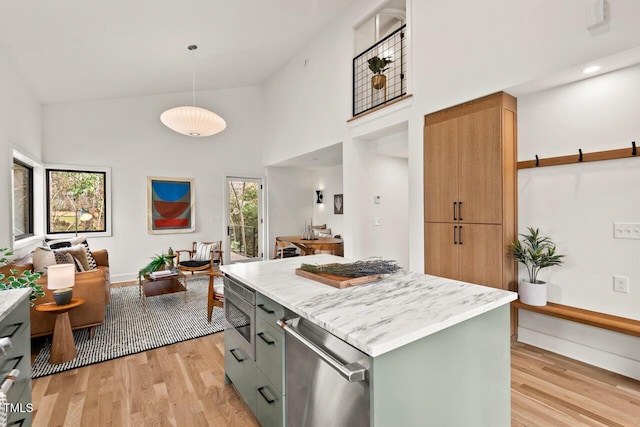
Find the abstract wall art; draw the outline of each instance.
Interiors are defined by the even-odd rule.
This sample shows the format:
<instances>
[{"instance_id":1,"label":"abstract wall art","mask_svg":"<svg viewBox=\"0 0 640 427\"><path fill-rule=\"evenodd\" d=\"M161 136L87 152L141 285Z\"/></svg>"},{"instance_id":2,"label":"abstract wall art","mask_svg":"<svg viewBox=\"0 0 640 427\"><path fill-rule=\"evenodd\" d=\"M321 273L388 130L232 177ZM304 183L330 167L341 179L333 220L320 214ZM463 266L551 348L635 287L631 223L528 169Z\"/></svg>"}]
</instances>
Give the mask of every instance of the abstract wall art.
<instances>
[{"instance_id":1,"label":"abstract wall art","mask_svg":"<svg viewBox=\"0 0 640 427\"><path fill-rule=\"evenodd\" d=\"M195 201L194 180L187 178L148 177L147 183L148 205L148 234L161 234L184 233L195 231Z\"/></svg>"}]
</instances>

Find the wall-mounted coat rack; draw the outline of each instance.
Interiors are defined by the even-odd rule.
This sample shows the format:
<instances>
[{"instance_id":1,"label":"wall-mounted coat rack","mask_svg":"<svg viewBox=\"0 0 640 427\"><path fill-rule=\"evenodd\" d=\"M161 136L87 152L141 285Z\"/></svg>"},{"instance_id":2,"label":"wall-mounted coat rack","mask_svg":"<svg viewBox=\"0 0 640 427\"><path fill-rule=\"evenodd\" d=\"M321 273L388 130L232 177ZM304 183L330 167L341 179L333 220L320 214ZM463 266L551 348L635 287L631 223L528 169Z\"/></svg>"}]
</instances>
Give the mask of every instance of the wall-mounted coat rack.
<instances>
[{"instance_id":1,"label":"wall-mounted coat rack","mask_svg":"<svg viewBox=\"0 0 640 427\"><path fill-rule=\"evenodd\" d=\"M536 155L534 160L521 161L517 163L517 169L522 169L570 164L582 162L588 162L618 159L632 157L637 157L637 150L635 141L631 143L631 147L627 148L587 153L583 153L581 148L578 150L578 154L557 157L545 158L540 158Z\"/></svg>"}]
</instances>

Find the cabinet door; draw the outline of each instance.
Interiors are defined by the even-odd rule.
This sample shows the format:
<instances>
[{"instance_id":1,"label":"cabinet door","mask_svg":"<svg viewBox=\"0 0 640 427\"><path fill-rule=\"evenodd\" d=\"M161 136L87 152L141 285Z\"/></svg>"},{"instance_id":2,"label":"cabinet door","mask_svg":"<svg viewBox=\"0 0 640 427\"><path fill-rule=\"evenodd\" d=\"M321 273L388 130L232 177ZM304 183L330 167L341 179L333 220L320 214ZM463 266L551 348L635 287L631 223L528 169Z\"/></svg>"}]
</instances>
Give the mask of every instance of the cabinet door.
<instances>
[{"instance_id":1,"label":"cabinet door","mask_svg":"<svg viewBox=\"0 0 640 427\"><path fill-rule=\"evenodd\" d=\"M269 380L278 390L282 394L286 394L284 377L285 369L285 340L284 331L280 328L273 327L262 318L258 318L256 323L256 361L257 367Z\"/></svg>"},{"instance_id":2,"label":"cabinet door","mask_svg":"<svg viewBox=\"0 0 640 427\"><path fill-rule=\"evenodd\" d=\"M454 221L453 203L458 201L458 119L451 119L426 126L424 132L424 185L425 221L438 222Z\"/></svg>"},{"instance_id":3,"label":"cabinet door","mask_svg":"<svg viewBox=\"0 0 640 427\"><path fill-rule=\"evenodd\" d=\"M225 333L225 373L233 383L236 389L252 412L255 413L256 397L256 366L255 361L246 354L238 344L239 338L231 334Z\"/></svg>"},{"instance_id":4,"label":"cabinet door","mask_svg":"<svg viewBox=\"0 0 640 427\"><path fill-rule=\"evenodd\" d=\"M460 251L460 280L477 284L498 288L502 288L502 265L503 255L506 250L502 243L502 226L498 225L474 224L461 224L459 230L459 243L457 246Z\"/></svg>"},{"instance_id":5,"label":"cabinet door","mask_svg":"<svg viewBox=\"0 0 640 427\"><path fill-rule=\"evenodd\" d=\"M456 231L458 226L452 223L428 223L425 223L425 273L432 275L454 279L459 279L459 259L458 246L453 239L457 239Z\"/></svg>"},{"instance_id":6,"label":"cabinet door","mask_svg":"<svg viewBox=\"0 0 640 427\"><path fill-rule=\"evenodd\" d=\"M285 418L285 396L281 395L274 386L262 372L258 370L256 377L256 406L255 415L262 427L283 427Z\"/></svg>"},{"instance_id":7,"label":"cabinet door","mask_svg":"<svg viewBox=\"0 0 640 427\"><path fill-rule=\"evenodd\" d=\"M501 125L500 107L496 106L471 113L459 118L458 148L459 154L459 200L462 204L459 214L463 222L470 223L501 224L502 220L502 196Z\"/></svg>"}]
</instances>

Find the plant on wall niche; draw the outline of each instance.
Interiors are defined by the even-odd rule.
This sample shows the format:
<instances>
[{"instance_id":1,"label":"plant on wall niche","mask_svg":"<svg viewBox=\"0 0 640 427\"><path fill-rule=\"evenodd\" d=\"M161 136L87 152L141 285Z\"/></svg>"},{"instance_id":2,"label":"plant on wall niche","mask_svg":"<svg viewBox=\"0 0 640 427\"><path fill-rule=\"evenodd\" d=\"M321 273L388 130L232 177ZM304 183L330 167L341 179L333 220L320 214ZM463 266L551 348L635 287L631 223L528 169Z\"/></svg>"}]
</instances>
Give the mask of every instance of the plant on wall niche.
<instances>
[{"instance_id":1,"label":"plant on wall niche","mask_svg":"<svg viewBox=\"0 0 640 427\"><path fill-rule=\"evenodd\" d=\"M381 58L376 55L368 60L369 68L374 74L372 78L372 86L377 90L383 89L386 84L386 75L382 74L388 69L388 65L394 61L390 57L385 57Z\"/></svg>"},{"instance_id":2,"label":"plant on wall niche","mask_svg":"<svg viewBox=\"0 0 640 427\"><path fill-rule=\"evenodd\" d=\"M34 300L45 295L41 285L37 284L36 281L41 278L42 274L38 272L33 272L27 269L18 275L18 271L12 269L10 275L5 277L4 273L0 273L0 291L5 290L25 288L30 288L30 305L34 306ZM14 254L9 248L0 248L0 266L7 265L10 261L9 257L10 257Z\"/></svg>"}]
</instances>

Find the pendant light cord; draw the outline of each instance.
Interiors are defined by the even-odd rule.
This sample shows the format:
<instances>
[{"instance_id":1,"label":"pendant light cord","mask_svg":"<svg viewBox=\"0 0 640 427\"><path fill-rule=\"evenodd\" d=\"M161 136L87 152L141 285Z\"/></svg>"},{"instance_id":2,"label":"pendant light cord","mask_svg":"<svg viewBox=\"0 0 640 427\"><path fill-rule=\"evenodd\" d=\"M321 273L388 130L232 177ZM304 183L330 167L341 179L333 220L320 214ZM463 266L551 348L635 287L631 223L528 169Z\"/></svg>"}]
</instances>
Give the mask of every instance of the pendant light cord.
<instances>
[{"instance_id":1,"label":"pendant light cord","mask_svg":"<svg viewBox=\"0 0 640 427\"><path fill-rule=\"evenodd\" d=\"M197 49L197 45L192 45L188 46L188 48L192 53L192 96L193 104L194 108L196 106L195 101L195 50Z\"/></svg>"}]
</instances>

